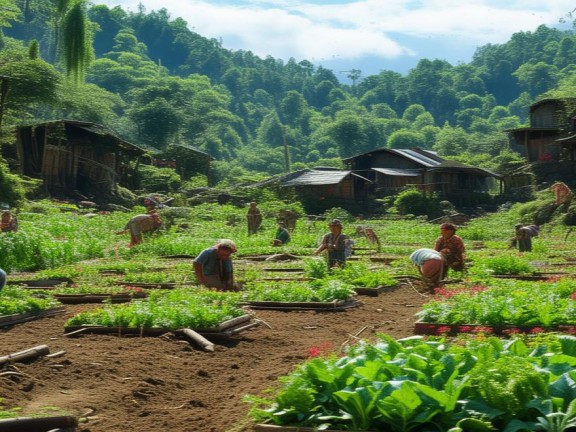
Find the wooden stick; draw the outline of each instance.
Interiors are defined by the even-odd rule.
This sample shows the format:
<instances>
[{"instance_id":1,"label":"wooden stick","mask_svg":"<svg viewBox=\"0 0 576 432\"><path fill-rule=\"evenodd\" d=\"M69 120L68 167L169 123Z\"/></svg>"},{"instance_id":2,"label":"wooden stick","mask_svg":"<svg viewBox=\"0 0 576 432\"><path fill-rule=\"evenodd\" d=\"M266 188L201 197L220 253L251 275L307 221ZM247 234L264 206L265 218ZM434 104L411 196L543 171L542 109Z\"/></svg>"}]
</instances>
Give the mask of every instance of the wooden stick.
<instances>
[{"instance_id":1,"label":"wooden stick","mask_svg":"<svg viewBox=\"0 0 576 432\"><path fill-rule=\"evenodd\" d=\"M63 335L68 337L70 336L73 336L86 331L88 329L84 327L84 328L79 329L65 334Z\"/></svg>"},{"instance_id":2,"label":"wooden stick","mask_svg":"<svg viewBox=\"0 0 576 432\"><path fill-rule=\"evenodd\" d=\"M47 345L40 345L26 350L0 357L0 365L2 365L11 362L16 362L33 359L49 354L49 349Z\"/></svg>"},{"instance_id":3,"label":"wooden stick","mask_svg":"<svg viewBox=\"0 0 576 432\"><path fill-rule=\"evenodd\" d=\"M182 333L193 342L199 345L205 351L214 352L214 344L212 343L201 335L191 329L181 329Z\"/></svg>"}]
</instances>

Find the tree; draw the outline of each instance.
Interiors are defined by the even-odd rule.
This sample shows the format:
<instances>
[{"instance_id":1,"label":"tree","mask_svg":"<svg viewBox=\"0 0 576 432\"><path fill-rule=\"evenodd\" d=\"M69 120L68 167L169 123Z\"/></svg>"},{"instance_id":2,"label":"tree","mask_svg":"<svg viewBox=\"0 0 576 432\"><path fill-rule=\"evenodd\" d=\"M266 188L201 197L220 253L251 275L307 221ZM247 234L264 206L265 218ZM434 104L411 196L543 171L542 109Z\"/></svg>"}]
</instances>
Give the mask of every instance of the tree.
<instances>
[{"instance_id":1,"label":"tree","mask_svg":"<svg viewBox=\"0 0 576 432\"><path fill-rule=\"evenodd\" d=\"M403 149L418 148L425 147L426 143L425 138L423 134L418 132L407 130L400 130L395 132L388 138L387 147L393 149Z\"/></svg>"},{"instance_id":2,"label":"tree","mask_svg":"<svg viewBox=\"0 0 576 432\"><path fill-rule=\"evenodd\" d=\"M94 57L93 46L92 48L93 32L91 24L87 17L86 6L86 0L56 0L55 14L54 19L55 44L55 52L57 57L63 62L66 75L73 78L74 82L78 82L83 81L87 69Z\"/></svg>"}]
</instances>

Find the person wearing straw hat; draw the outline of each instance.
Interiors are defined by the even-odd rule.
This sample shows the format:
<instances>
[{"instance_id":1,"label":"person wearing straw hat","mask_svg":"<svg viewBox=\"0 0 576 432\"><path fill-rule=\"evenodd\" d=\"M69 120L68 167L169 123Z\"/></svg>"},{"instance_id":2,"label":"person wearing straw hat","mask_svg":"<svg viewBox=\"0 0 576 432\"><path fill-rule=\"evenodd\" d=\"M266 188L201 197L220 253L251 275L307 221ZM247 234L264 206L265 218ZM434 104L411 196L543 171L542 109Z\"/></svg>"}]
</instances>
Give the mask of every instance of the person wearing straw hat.
<instances>
[{"instance_id":1,"label":"person wearing straw hat","mask_svg":"<svg viewBox=\"0 0 576 432\"><path fill-rule=\"evenodd\" d=\"M220 239L215 245L203 250L193 261L193 266L196 279L200 285L222 291L236 291L240 290L240 286L234 282L233 264L230 256L237 251L236 243L229 239Z\"/></svg>"}]
</instances>

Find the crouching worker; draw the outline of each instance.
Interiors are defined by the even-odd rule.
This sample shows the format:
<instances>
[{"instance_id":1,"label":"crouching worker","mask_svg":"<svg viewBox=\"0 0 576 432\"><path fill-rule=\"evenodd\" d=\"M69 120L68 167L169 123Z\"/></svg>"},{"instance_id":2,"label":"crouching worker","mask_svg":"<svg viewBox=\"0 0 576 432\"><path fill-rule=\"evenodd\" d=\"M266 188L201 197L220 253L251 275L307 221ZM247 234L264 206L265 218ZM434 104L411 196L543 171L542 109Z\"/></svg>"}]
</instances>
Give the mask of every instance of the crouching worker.
<instances>
[{"instance_id":1,"label":"crouching worker","mask_svg":"<svg viewBox=\"0 0 576 432\"><path fill-rule=\"evenodd\" d=\"M129 231L130 237L130 242L128 247L130 248L143 242L143 233L153 233L160 229L162 222L160 216L155 209L150 209L148 214L142 214L132 217L127 223L123 230L116 232L119 235Z\"/></svg>"},{"instance_id":2,"label":"crouching worker","mask_svg":"<svg viewBox=\"0 0 576 432\"><path fill-rule=\"evenodd\" d=\"M238 291L242 288L234 282L233 266L231 258L231 255L237 251L235 243L229 239L221 239L215 245L204 250L194 259L193 264L196 279L200 285L222 291Z\"/></svg>"},{"instance_id":3,"label":"crouching worker","mask_svg":"<svg viewBox=\"0 0 576 432\"><path fill-rule=\"evenodd\" d=\"M515 235L510 243L510 248L518 247L519 252L532 252L532 237L538 236L539 232L539 227L536 225L531 225L515 224Z\"/></svg>"},{"instance_id":4,"label":"crouching worker","mask_svg":"<svg viewBox=\"0 0 576 432\"><path fill-rule=\"evenodd\" d=\"M281 246L286 244L290 242L291 238L291 234L290 233L285 227L282 223L278 223L278 228L275 234L275 237L273 241L273 246Z\"/></svg>"},{"instance_id":5,"label":"crouching worker","mask_svg":"<svg viewBox=\"0 0 576 432\"><path fill-rule=\"evenodd\" d=\"M425 284L430 288L438 286L443 278L446 261L441 253L433 249L422 248L413 252L410 256L410 260L416 265L421 276Z\"/></svg>"}]
</instances>

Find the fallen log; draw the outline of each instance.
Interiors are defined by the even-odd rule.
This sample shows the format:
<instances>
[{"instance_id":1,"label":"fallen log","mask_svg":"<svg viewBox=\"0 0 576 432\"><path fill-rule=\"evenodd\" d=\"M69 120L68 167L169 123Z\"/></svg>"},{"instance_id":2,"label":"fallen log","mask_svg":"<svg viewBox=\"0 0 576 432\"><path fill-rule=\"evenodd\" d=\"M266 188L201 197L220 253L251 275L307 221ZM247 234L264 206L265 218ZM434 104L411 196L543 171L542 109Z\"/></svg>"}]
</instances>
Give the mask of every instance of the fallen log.
<instances>
[{"instance_id":1,"label":"fallen log","mask_svg":"<svg viewBox=\"0 0 576 432\"><path fill-rule=\"evenodd\" d=\"M193 342L197 344L205 351L214 352L214 344L212 343L201 335L193 330L189 329L182 329L181 332L189 339Z\"/></svg>"},{"instance_id":2,"label":"fallen log","mask_svg":"<svg viewBox=\"0 0 576 432\"><path fill-rule=\"evenodd\" d=\"M49 349L47 345L40 345L29 349L4 356L0 357L0 365L12 362L17 362L34 359L45 355L49 354Z\"/></svg>"},{"instance_id":3,"label":"fallen log","mask_svg":"<svg viewBox=\"0 0 576 432\"><path fill-rule=\"evenodd\" d=\"M41 417L37 418L23 417L0 420L0 432L47 432L55 430L75 428L78 424L77 418L70 416L59 416L57 417Z\"/></svg>"}]
</instances>

